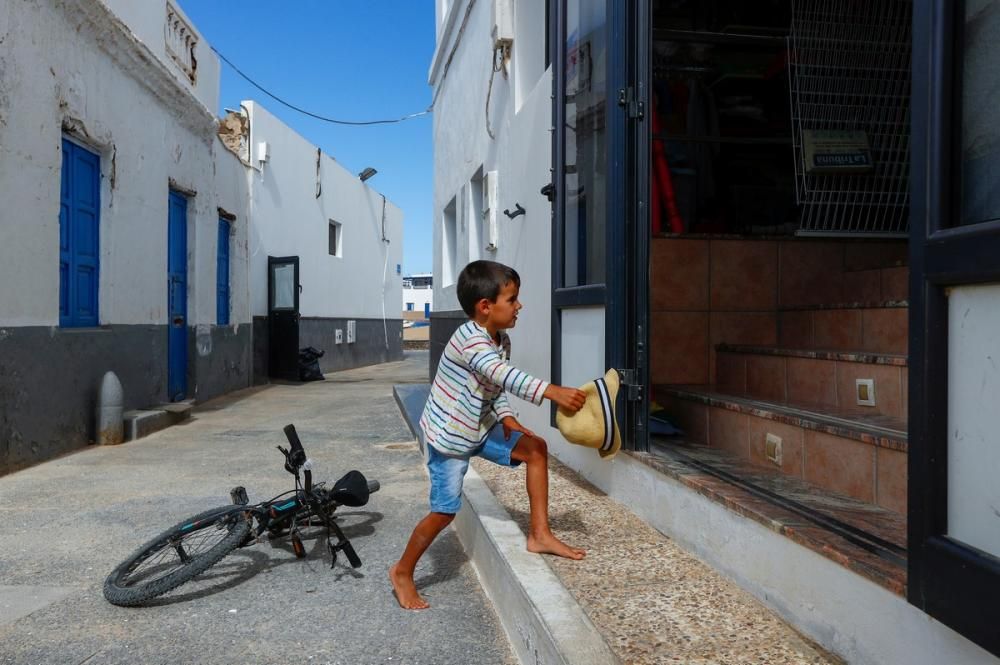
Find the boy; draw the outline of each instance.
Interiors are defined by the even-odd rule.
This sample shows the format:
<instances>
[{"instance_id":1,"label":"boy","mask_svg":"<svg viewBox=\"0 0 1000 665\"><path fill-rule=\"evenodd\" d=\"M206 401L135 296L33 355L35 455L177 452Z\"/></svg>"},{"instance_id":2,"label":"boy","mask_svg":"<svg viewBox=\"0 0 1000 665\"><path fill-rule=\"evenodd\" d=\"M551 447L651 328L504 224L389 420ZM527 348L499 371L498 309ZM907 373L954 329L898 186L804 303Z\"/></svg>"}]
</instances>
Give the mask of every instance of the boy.
<instances>
[{"instance_id":1,"label":"boy","mask_svg":"<svg viewBox=\"0 0 1000 665\"><path fill-rule=\"evenodd\" d=\"M399 605L406 609L424 609L430 606L417 592L413 579L415 565L437 535L453 520L461 505L462 482L472 456L479 456L505 466L527 465L527 489L530 507L530 526L526 549L532 552L552 554L578 560L586 553L557 540L548 524L548 483L547 450L545 442L518 422L507 400L506 391L538 405L545 397L573 413L584 405L585 395L581 390L553 385L532 377L506 364L510 353L510 341L504 330L514 327L521 305L518 299L521 278L513 269L493 261L476 261L465 266L458 279L457 296L469 320L454 333L444 351L420 422L427 446L427 462L430 478L430 513L415 527L401 559L388 571Z\"/></svg>"}]
</instances>

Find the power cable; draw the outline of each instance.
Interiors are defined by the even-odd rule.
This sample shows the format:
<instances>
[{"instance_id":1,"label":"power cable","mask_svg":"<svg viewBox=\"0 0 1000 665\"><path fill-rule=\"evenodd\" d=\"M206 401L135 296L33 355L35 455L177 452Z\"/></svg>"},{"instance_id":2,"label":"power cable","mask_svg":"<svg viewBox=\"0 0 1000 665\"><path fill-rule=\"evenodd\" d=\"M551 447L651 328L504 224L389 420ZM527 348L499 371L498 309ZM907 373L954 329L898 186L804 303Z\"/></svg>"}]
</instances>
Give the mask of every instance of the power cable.
<instances>
[{"instance_id":1,"label":"power cable","mask_svg":"<svg viewBox=\"0 0 1000 665\"><path fill-rule=\"evenodd\" d=\"M445 64L441 77L430 105L423 111L407 115L400 118L368 121L348 121L331 118L310 112L286 101L269 91L252 79L214 47L210 45L211 50L245 80L262 92L279 103L293 110L318 120L335 124L353 126L363 126L398 123L431 113L433 109L449 70L454 56L460 43L476 0L469 0L462 22L454 43Z\"/></svg>"},{"instance_id":2,"label":"power cable","mask_svg":"<svg viewBox=\"0 0 1000 665\"><path fill-rule=\"evenodd\" d=\"M248 76L214 47L210 48L238 74L257 89L281 104L300 113L322 121L340 125L361 126L399 123L414 118L429 114L433 108L433 104L423 111L411 114L395 119L374 120L368 121L353 121L341 120L319 115L296 106L282 99L269 91Z\"/></svg>"}]
</instances>

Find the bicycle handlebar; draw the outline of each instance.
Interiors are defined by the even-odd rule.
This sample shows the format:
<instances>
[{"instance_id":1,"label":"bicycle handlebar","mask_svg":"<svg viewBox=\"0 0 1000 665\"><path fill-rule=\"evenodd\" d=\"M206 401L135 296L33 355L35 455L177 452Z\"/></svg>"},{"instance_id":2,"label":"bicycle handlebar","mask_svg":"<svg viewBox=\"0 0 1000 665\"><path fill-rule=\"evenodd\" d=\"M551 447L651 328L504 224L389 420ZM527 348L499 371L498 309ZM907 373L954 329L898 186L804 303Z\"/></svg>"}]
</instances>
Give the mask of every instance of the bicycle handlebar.
<instances>
[{"instance_id":1,"label":"bicycle handlebar","mask_svg":"<svg viewBox=\"0 0 1000 665\"><path fill-rule=\"evenodd\" d=\"M282 428L291 447L290 454L292 457L291 461L297 466L301 466L305 462L306 456L303 447L293 424L289 424Z\"/></svg>"}]
</instances>

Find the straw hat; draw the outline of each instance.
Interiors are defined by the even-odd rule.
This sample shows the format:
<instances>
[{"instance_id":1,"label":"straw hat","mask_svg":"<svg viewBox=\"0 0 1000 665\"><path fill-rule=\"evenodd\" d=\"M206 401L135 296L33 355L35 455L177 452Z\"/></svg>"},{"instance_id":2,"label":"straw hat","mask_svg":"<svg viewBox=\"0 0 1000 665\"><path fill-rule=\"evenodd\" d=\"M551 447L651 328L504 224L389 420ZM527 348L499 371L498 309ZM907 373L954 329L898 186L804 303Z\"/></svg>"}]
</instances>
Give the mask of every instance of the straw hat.
<instances>
[{"instance_id":1,"label":"straw hat","mask_svg":"<svg viewBox=\"0 0 1000 665\"><path fill-rule=\"evenodd\" d=\"M556 425L568 442L597 449L602 458L613 457L621 447L621 439L616 417L615 404L619 387L619 376L617 370L610 368L603 378L589 382L578 388L588 395L584 405L577 413L571 413L561 408L556 413Z\"/></svg>"}]
</instances>

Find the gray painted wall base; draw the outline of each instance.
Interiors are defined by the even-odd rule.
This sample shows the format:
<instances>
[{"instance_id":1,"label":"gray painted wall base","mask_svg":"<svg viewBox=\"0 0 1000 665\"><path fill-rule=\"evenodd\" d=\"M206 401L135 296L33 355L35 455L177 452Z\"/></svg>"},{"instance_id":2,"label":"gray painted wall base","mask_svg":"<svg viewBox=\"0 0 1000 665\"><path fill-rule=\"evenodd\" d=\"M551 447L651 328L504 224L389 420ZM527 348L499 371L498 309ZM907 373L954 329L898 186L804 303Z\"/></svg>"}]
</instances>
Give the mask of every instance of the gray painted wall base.
<instances>
[{"instance_id":1,"label":"gray painted wall base","mask_svg":"<svg viewBox=\"0 0 1000 665\"><path fill-rule=\"evenodd\" d=\"M196 326L189 329L189 361L188 396L200 402L240 389L251 386L251 325L244 323L231 326Z\"/></svg>"},{"instance_id":2,"label":"gray painted wall base","mask_svg":"<svg viewBox=\"0 0 1000 665\"><path fill-rule=\"evenodd\" d=\"M349 369L403 359L402 336L402 319L350 319L356 321L356 342L347 344L347 318L333 318L301 317L298 348L312 347L323 350L325 355L319 361L323 373ZM253 350L254 362L253 381L255 385L268 383L268 325L266 317L254 317L254 335ZM336 332L339 328L342 332L342 343L336 344Z\"/></svg>"},{"instance_id":3,"label":"gray painted wall base","mask_svg":"<svg viewBox=\"0 0 1000 665\"><path fill-rule=\"evenodd\" d=\"M98 328L72 329L53 327L25 327L0 329L0 474L30 466L86 445L94 439L96 399L102 377L106 371L115 371L124 389L124 410L140 409L167 401L167 327L154 325L112 325ZM231 327L199 327L189 331L189 395L202 401L250 384L250 327L244 324Z\"/></svg>"},{"instance_id":4,"label":"gray painted wall base","mask_svg":"<svg viewBox=\"0 0 1000 665\"><path fill-rule=\"evenodd\" d=\"M455 330L469 319L463 310L432 312L430 323L430 356L428 381L433 381L439 361L445 347Z\"/></svg>"}]
</instances>

